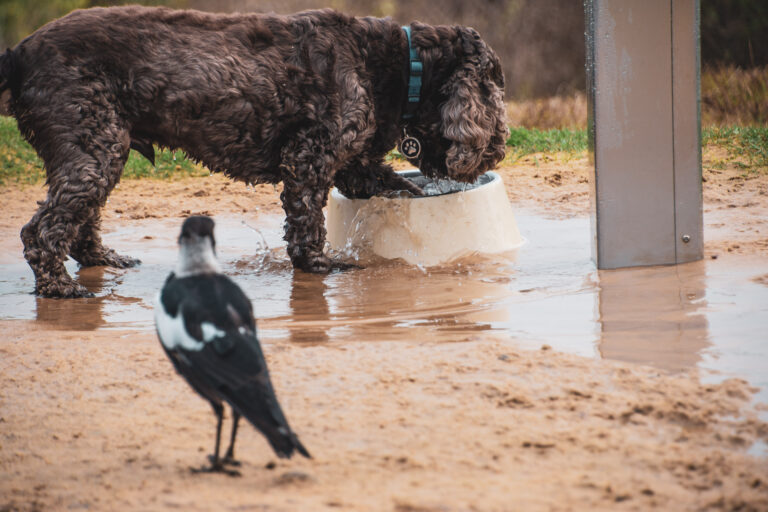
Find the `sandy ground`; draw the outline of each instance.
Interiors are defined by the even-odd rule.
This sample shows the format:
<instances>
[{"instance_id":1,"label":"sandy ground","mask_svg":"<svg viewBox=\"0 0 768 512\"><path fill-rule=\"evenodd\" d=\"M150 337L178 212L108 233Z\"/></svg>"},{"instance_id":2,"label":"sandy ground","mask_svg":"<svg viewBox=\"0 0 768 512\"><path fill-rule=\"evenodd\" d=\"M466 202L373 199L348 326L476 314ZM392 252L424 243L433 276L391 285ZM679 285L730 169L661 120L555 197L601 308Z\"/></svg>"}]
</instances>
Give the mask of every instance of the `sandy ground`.
<instances>
[{"instance_id":1,"label":"sandy ground","mask_svg":"<svg viewBox=\"0 0 768 512\"><path fill-rule=\"evenodd\" d=\"M298 511L331 510L417 512L450 511L571 510L768 510L768 425L757 417L767 406L752 402L753 387L735 378L716 385L702 383L697 372L666 374L648 367L560 354L548 348L527 352L495 338L446 345L415 338L412 343L297 346L289 343L265 346L280 400L293 426L315 458L277 461L262 438L249 426L241 428L237 454L244 464L241 478L190 473L188 467L201 465L211 448L214 423L209 409L173 371L153 334L135 331L54 331L34 321L0 321L4 334L0 345L0 510L167 510ZM154 217L183 217L191 213L230 214L254 209L279 214L278 192L267 186L251 190L216 176L171 182L127 181L113 194L105 212L104 230L123 222ZM745 176L736 168L710 170L708 164L719 155L706 153L704 178L706 254L710 259L726 252L768 256L768 176ZM535 155L500 170L513 203L557 218L588 213L588 161ZM44 193L43 187L4 188L4 214L0 220L1 252L18 250L18 232Z\"/></svg>"}]
</instances>

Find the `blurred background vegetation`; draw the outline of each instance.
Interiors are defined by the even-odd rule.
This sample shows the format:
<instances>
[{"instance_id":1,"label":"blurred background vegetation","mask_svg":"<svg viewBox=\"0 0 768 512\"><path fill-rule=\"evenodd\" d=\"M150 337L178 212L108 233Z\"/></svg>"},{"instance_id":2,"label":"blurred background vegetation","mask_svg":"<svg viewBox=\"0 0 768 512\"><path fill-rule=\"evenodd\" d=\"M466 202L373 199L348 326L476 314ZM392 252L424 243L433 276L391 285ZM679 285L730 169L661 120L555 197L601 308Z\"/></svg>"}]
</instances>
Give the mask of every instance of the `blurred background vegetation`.
<instances>
[{"instance_id":1,"label":"blurred background vegetation","mask_svg":"<svg viewBox=\"0 0 768 512\"><path fill-rule=\"evenodd\" d=\"M330 7L356 15L389 16L402 25L416 19L431 24L459 24L475 27L499 55L504 65L510 126L531 130L513 131L509 144L512 154L551 150L557 146L564 151L579 151L585 144L584 130L586 125L584 17L582 0L207 0L0 0L0 51L17 43L40 26L77 8L135 3L222 12L266 12L289 13L311 8ZM703 143L721 143L727 139L748 153L760 155L754 166L768 170L768 0L700 0L701 9L702 109ZM5 143L7 155L0 154L0 171L17 157L12 143ZM136 175L157 173L159 169L147 170L137 164ZM13 134L12 120L6 119L0 126ZM177 170L179 164L171 154L168 167Z\"/></svg>"},{"instance_id":2,"label":"blurred background vegetation","mask_svg":"<svg viewBox=\"0 0 768 512\"><path fill-rule=\"evenodd\" d=\"M580 0L330 0L0 0L0 48L14 45L43 24L76 8L137 3L224 12L267 12L288 13L310 8L331 7L357 15L389 16L401 23L417 20L432 24L461 24L475 27L501 57L507 81L507 99L514 102L510 106L510 120L516 125L543 128L580 127L586 120L584 64L585 58L583 6ZM768 124L768 0L701 0L702 108L704 125Z\"/></svg>"}]
</instances>

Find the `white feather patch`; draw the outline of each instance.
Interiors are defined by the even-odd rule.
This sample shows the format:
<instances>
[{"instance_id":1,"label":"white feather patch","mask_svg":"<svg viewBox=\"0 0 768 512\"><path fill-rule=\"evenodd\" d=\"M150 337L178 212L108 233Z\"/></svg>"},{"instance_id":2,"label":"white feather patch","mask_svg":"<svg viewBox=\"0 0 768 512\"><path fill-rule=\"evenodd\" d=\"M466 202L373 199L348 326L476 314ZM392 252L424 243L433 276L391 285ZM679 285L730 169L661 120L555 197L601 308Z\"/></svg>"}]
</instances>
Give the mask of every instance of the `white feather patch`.
<instances>
[{"instance_id":1,"label":"white feather patch","mask_svg":"<svg viewBox=\"0 0 768 512\"><path fill-rule=\"evenodd\" d=\"M175 272L176 278L181 278L204 273L220 273L221 269L215 255L210 237L194 238L189 241L183 242L180 247L179 258Z\"/></svg>"},{"instance_id":2,"label":"white feather patch","mask_svg":"<svg viewBox=\"0 0 768 512\"><path fill-rule=\"evenodd\" d=\"M201 327L203 338L205 342L209 342L216 338L219 338L225 336L225 332L219 329L212 323L205 322L201 323Z\"/></svg>"},{"instance_id":3,"label":"white feather patch","mask_svg":"<svg viewBox=\"0 0 768 512\"><path fill-rule=\"evenodd\" d=\"M183 316L179 310L177 317L172 317L167 313L160 300L160 293L156 295L155 317L155 321L158 334L161 342L169 351L180 347L188 350L199 351L204 347L205 343L195 339L186 331L183 320ZM205 334L205 327L203 331Z\"/></svg>"}]
</instances>

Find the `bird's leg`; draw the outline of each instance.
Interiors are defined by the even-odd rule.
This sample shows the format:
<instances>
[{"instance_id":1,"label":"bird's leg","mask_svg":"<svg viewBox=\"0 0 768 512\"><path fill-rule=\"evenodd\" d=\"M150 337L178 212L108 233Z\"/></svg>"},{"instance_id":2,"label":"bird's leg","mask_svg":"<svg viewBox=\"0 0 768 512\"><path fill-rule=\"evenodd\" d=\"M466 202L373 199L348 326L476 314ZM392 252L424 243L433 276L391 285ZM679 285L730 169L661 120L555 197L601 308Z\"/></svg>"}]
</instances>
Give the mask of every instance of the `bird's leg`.
<instances>
[{"instance_id":1,"label":"bird's leg","mask_svg":"<svg viewBox=\"0 0 768 512\"><path fill-rule=\"evenodd\" d=\"M224 473L230 476L240 476L240 472L235 470L225 469L222 459L219 458L220 443L220 439L223 417L224 407L220 404L214 404L213 407L217 417L216 438L214 453L208 457L211 464L210 466L204 466L200 468L191 468L192 472L196 473L205 472L219 472Z\"/></svg>"},{"instance_id":2,"label":"bird's leg","mask_svg":"<svg viewBox=\"0 0 768 512\"><path fill-rule=\"evenodd\" d=\"M216 435L215 446L214 452L211 459L212 467L215 467L220 465L219 453L220 449L220 438L223 419L223 406L219 405L216 411L217 419Z\"/></svg>"},{"instance_id":3,"label":"bird's leg","mask_svg":"<svg viewBox=\"0 0 768 512\"><path fill-rule=\"evenodd\" d=\"M240 466L242 464L234 458L234 448L235 440L240 416L234 409L232 410L233 416L233 420L231 433L230 442L229 446L223 459L222 458L222 463L226 465L236 466Z\"/></svg>"}]
</instances>

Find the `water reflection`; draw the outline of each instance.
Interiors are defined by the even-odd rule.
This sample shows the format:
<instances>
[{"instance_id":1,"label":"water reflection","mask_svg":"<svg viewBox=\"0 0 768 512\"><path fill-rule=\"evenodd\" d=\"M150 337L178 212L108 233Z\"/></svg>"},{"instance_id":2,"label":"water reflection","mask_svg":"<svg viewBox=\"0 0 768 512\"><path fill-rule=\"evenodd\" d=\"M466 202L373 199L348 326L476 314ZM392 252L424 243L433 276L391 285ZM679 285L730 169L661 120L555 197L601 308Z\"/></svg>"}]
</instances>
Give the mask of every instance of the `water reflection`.
<instances>
[{"instance_id":1,"label":"water reflection","mask_svg":"<svg viewBox=\"0 0 768 512\"><path fill-rule=\"evenodd\" d=\"M104 307L105 297L101 295L105 287L108 275L114 274L105 267L80 268L73 276L76 281L84 286L97 296L91 298L75 299L54 299L35 297L36 320L57 329L90 331L103 327L106 323L104 316Z\"/></svg>"},{"instance_id":2,"label":"water reflection","mask_svg":"<svg viewBox=\"0 0 768 512\"><path fill-rule=\"evenodd\" d=\"M35 319L54 329L88 331L103 328L117 328L124 327L137 323L144 323L151 318L144 303L148 297L134 294L140 288L144 294L153 293L153 287L147 287L145 283L135 284L130 282L140 276L138 269L120 270L104 267L92 267L76 269L74 267L70 270L77 282L85 286L96 297L76 299L54 299L34 297ZM147 274L154 276L155 272L151 271Z\"/></svg>"},{"instance_id":3,"label":"water reflection","mask_svg":"<svg viewBox=\"0 0 768 512\"><path fill-rule=\"evenodd\" d=\"M696 366L701 360L703 351L710 345L706 295L706 268L704 262L695 262L684 265L599 271L598 321L600 325L599 352L605 358L649 364L665 370L677 370Z\"/></svg>"},{"instance_id":4,"label":"water reflection","mask_svg":"<svg viewBox=\"0 0 768 512\"><path fill-rule=\"evenodd\" d=\"M300 272L293 272L289 303L292 311L293 325L289 330L290 342L304 345L313 344L321 344L329 341L327 326L330 319L329 305L326 299L327 287L325 281L327 276Z\"/></svg>"},{"instance_id":5,"label":"water reflection","mask_svg":"<svg viewBox=\"0 0 768 512\"><path fill-rule=\"evenodd\" d=\"M36 321L46 324L55 329L91 331L105 326L105 321L103 317L103 309L104 297L77 299L50 299L35 297L36 313Z\"/></svg>"},{"instance_id":6,"label":"water reflection","mask_svg":"<svg viewBox=\"0 0 768 512\"><path fill-rule=\"evenodd\" d=\"M335 336L353 341L420 341L443 342L460 341L473 338L478 330L489 330L491 321L503 321L506 317L505 308L494 307L494 303L509 295L509 275L494 276L493 267L484 262L470 265L466 263L428 269L422 269L405 264L389 263L332 277L329 281L328 300L331 313L337 321L337 327L331 330ZM487 272L478 272L478 268L486 266Z\"/></svg>"},{"instance_id":7,"label":"water reflection","mask_svg":"<svg viewBox=\"0 0 768 512\"><path fill-rule=\"evenodd\" d=\"M288 338L292 342L302 343L388 341L419 341L442 342L461 341L474 338L478 331L491 330L493 322L504 322L508 317L508 310L501 303L510 293L510 275L494 275L490 266L487 273L479 272L476 265L422 269L395 261L358 270L322 276L298 272L292 273L289 297L290 311L284 312L265 301L265 295L255 299L256 309L262 313L260 323L264 339ZM273 300L278 300L281 295L274 288L269 291ZM268 310L281 313L270 317ZM263 279L271 281L272 276L263 275Z\"/></svg>"}]
</instances>

